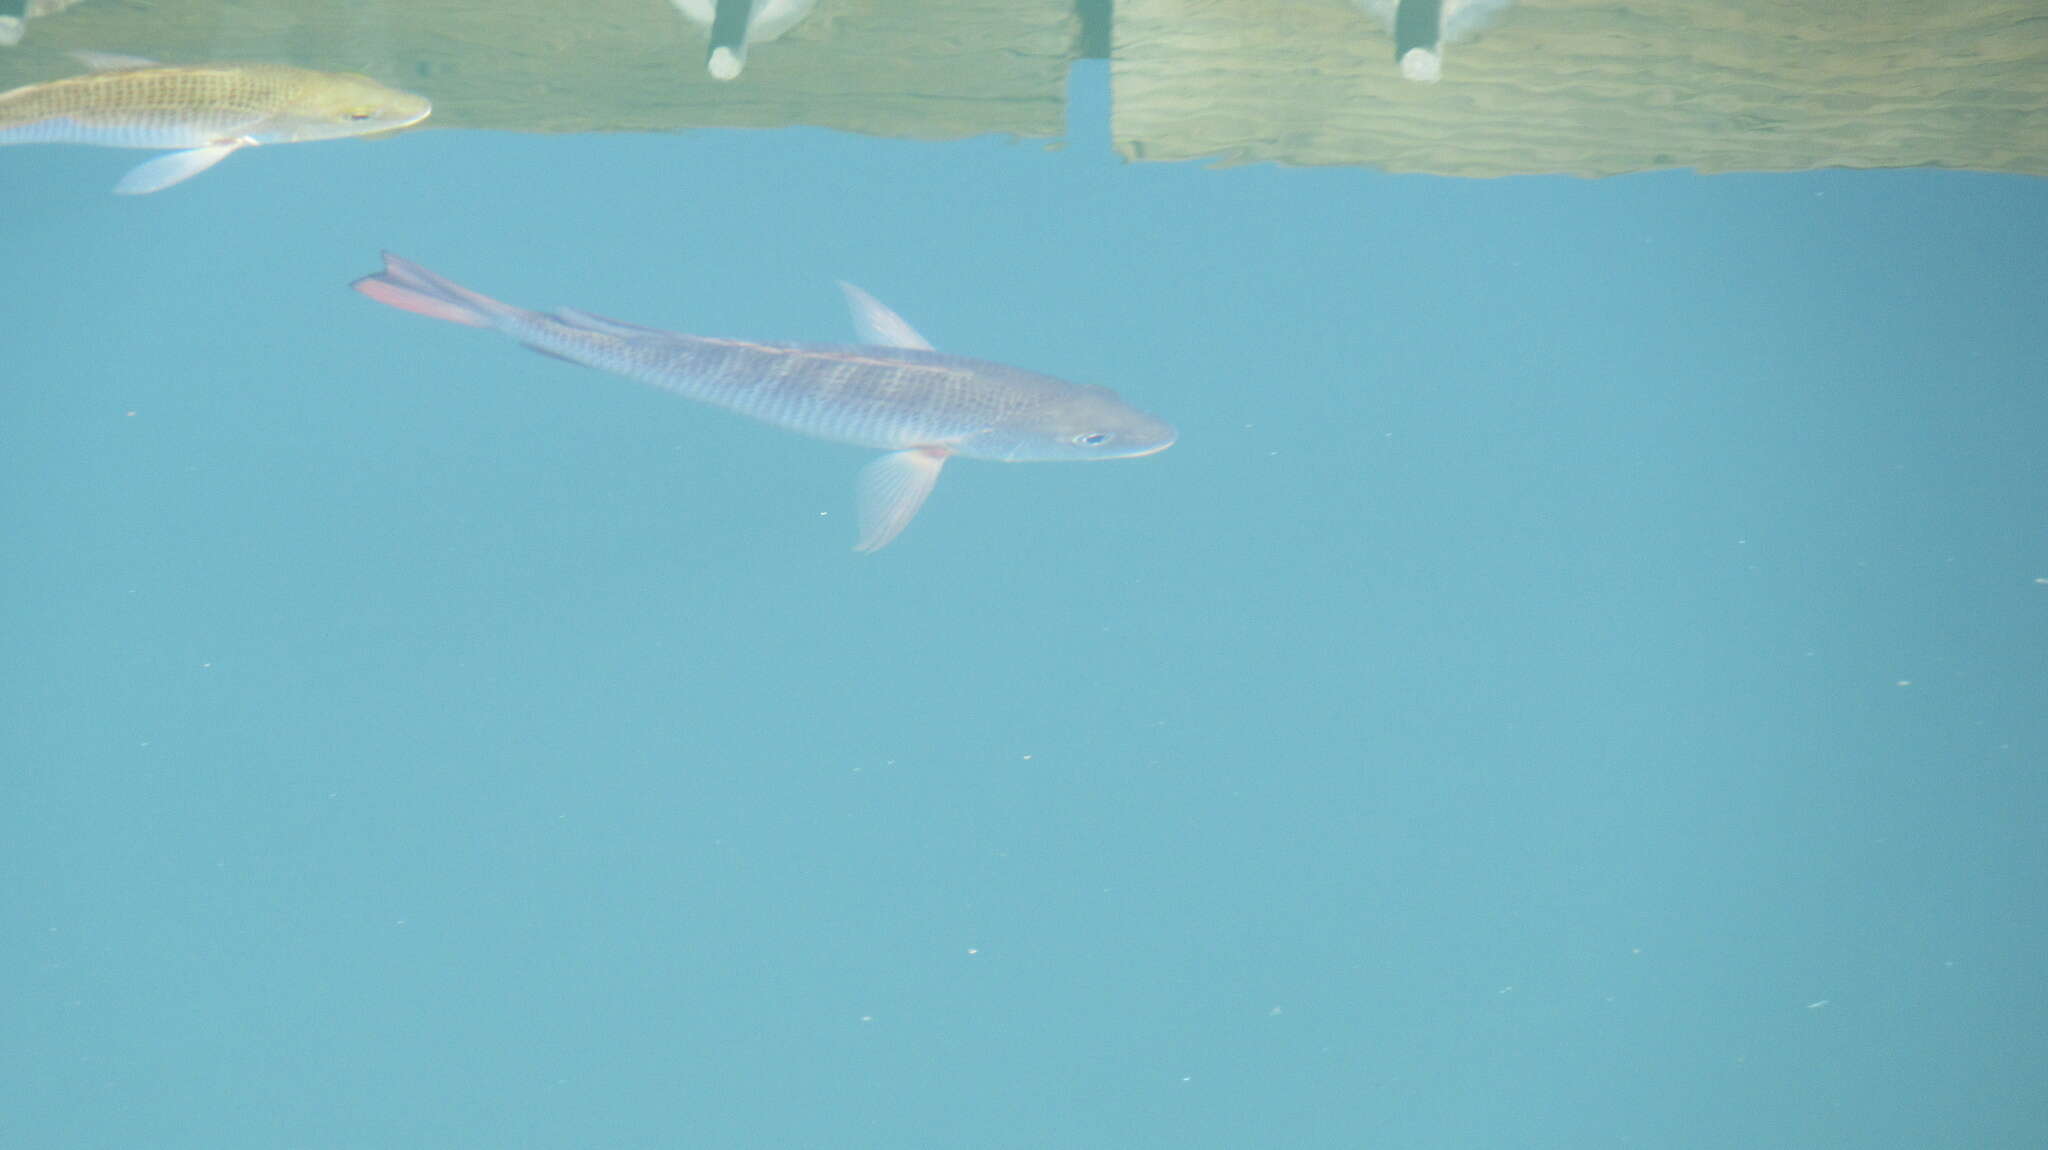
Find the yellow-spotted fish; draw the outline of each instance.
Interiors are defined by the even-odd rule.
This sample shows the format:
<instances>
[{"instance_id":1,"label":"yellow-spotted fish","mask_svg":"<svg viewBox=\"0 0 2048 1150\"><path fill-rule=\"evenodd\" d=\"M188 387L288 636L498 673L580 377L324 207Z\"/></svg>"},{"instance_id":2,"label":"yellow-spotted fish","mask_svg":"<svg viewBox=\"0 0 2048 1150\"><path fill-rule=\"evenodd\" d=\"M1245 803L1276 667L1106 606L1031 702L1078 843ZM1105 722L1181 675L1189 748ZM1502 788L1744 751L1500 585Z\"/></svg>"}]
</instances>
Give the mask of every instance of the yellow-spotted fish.
<instances>
[{"instance_id":1,"label":"yellow-spotted fish","mask_svg":"<svg viewBox=\"0 0 2048 1150\"><path fill-rule=\"evenodd\" d=\"M887 451L862 471L858 487L859 551L875 551L895 538L916 515L950 456L1013 462L1111 459L1151 455L1173 445L1177 434L1168 423L1128 405L1107 388L1080 385L996 363L938 353L901 317L856 287L842 284L864 343L857 345L763 342L693 336L633 325L566 308L551 315L515 307L469 290L388 252L383 271L354 282L355 290L379 302L432 318L495 330L538 352L615 373L808 436Z\"/></svg>"},{"instance_id":2,"label":"yellow-spotted fish","mask_svg":"<svg viewBox=\"0 0 2048 1150\"><path fill-rule=\"evenodd\" d=\"M342 138L394 130L418 123L431 113L428 99L384 86L366 77L266 64L166 66L138 58L95 53L73 53L92 70L86 74L0 93L0 144L71 143L111 147L177 150L134 167L113 189L120 194L156 192L198 174L240 148L265 144Z\"/></svg>"}]
</instances>

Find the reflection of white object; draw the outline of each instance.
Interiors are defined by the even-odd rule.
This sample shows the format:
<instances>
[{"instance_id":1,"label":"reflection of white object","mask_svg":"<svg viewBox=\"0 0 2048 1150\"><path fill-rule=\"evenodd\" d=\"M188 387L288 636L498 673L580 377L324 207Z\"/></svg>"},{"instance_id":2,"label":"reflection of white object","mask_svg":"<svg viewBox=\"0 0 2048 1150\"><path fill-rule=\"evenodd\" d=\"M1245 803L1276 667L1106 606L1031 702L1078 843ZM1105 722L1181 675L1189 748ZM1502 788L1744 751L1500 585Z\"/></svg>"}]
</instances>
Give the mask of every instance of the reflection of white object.
<instances>
[{"instance_id":1,"label":"reflection of white object","mask_svg":"<svg viewBox=\"0 0 2048 1150\"><path fill-rule=\"evenodd\" d=\"M816 0L670 0L674 7L690 22L704 29L711 38L706 69L713 78L723 81L735 78L743 71L749 45L772 41L805 18L815 5ZM718 14L722 5L728 10L723 24Z\"/></svg>"},{"instance_id":2,"label":"reflection of white object","mask_svg":"<svg viewBox=\"0 0 2048 1150\"><path fill-rule=\"evenodd\" d=\"M20 6L20 15L0 16L0 46L14 46L23 39L28 19L48 16L76 4L80 0L29 0Z\"/></svg>"},{"instance_id":3,"label":"reflection of white object","mask_svg":"<svg viewBox=\"0 0 2048 1150\"><path fill-rule=\"evenodd\" d=\"M1395 56L1404 78L1432 84L1441 78L1443 45L1471 39L1505 9L1513 0L1356 0L1357 5L1395 36Z\"/></svg>"},{"instance_id":4,"label":"reflection of white object","mask_svg":"<svg viewBox=\"0 0 2048 1150\"><path fill-rule=\"evenodd\" d=\"M1400 68L1403 78L1428 83L1437 82L1441 76L1441 53L1427 48L1416 47L1411 49L1400 58Z\"/></svg>"}]
</instances>

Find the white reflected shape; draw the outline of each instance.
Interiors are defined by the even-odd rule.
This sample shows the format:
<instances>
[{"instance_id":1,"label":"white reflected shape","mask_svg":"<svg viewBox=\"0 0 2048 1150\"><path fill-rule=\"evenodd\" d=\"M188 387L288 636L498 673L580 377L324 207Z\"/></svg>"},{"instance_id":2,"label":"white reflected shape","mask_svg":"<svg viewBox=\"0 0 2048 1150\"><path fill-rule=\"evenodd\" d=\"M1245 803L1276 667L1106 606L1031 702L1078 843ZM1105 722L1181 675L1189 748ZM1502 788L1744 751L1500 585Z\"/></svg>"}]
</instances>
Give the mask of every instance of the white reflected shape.
<instances>
[{"instance_id":1,"label":"white reflected shape","mask_svg":"<svg viewBox=\"0 0 2048 1150\"><path fill-rule=\"evenodd\" d=\"M1404 79L1433 84L1441 78L1444 45L1470 40L1508 8L1513 0L1354 0L1357 5L1395 37L1395 56Z\"/></svg>"},{"instance_id":2,"label":"white reflected shape","mask_svg":"<svg viewBox=\"0 0 2048 1150\"><path fill-rule=\"evenodd\" d=\"M706 62L707 72L715 79L727 81L738 77L743 70L750 45L774 41L806 17L815 6L817 0L724 0L728 9L744 9L744 19L739 19L739 12L730 12L725 27L721 28L718 19L719 0L671 0L671 4L687 20L711 37Z\"/></svg>"}]
</instances>

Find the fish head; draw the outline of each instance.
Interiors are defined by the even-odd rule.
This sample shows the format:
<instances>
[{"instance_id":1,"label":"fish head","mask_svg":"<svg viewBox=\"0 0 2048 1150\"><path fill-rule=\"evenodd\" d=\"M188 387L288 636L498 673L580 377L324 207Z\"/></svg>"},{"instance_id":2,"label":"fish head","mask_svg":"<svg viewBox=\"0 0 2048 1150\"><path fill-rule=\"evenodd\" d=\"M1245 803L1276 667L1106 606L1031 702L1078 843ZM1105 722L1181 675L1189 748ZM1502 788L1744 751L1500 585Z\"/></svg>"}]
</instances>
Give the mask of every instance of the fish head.
<instances>
[{"instance_id":1,"label":"fish head","mask_svg":"<svg viewBox=\"0 0 2048 1150\"><path fill-rule=\"evenodd\" d=\"M284 108L270 118L261 134L266 142L294 142L351 137L398 130L425 120L432 110L431 102L423 96L392 88L364 76L352 74L318 73Z\"/></svg>"},{"instance_id":2,"label":"fish head","mask_svg":"<svg viewBox=\"0 0 2048 1150\"><path fill-rule=\"evenodd\" d=\"M1162 451L1174 443L1178 434L1170 424L1125 402L1114 392L1101 386L1067 386L1041 401L1014 412L975 436L969 454L1012 461L1071 461L1138 457Z\"/></svg>"}]
</instances>

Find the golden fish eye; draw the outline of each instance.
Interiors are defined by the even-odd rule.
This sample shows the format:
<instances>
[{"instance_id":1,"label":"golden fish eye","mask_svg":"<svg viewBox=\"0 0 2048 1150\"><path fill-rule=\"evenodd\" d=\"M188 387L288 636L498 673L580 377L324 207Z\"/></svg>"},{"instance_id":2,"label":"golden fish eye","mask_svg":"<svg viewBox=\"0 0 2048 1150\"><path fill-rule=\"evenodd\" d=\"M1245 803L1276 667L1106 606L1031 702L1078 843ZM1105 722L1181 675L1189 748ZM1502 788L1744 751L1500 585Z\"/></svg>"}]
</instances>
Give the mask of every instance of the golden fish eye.
<instances>
[{"instance_id":1,"label":"golden fish eye","mask_svg":"<svg viewBox=\"0 0 2048 1150\"><path fill-rule=\"evenodd\" d=\"M346 119L358 122L370 119L375 115L375 108L360 107L347 110L343 113Z\"/></svg>"}]
</instances>

